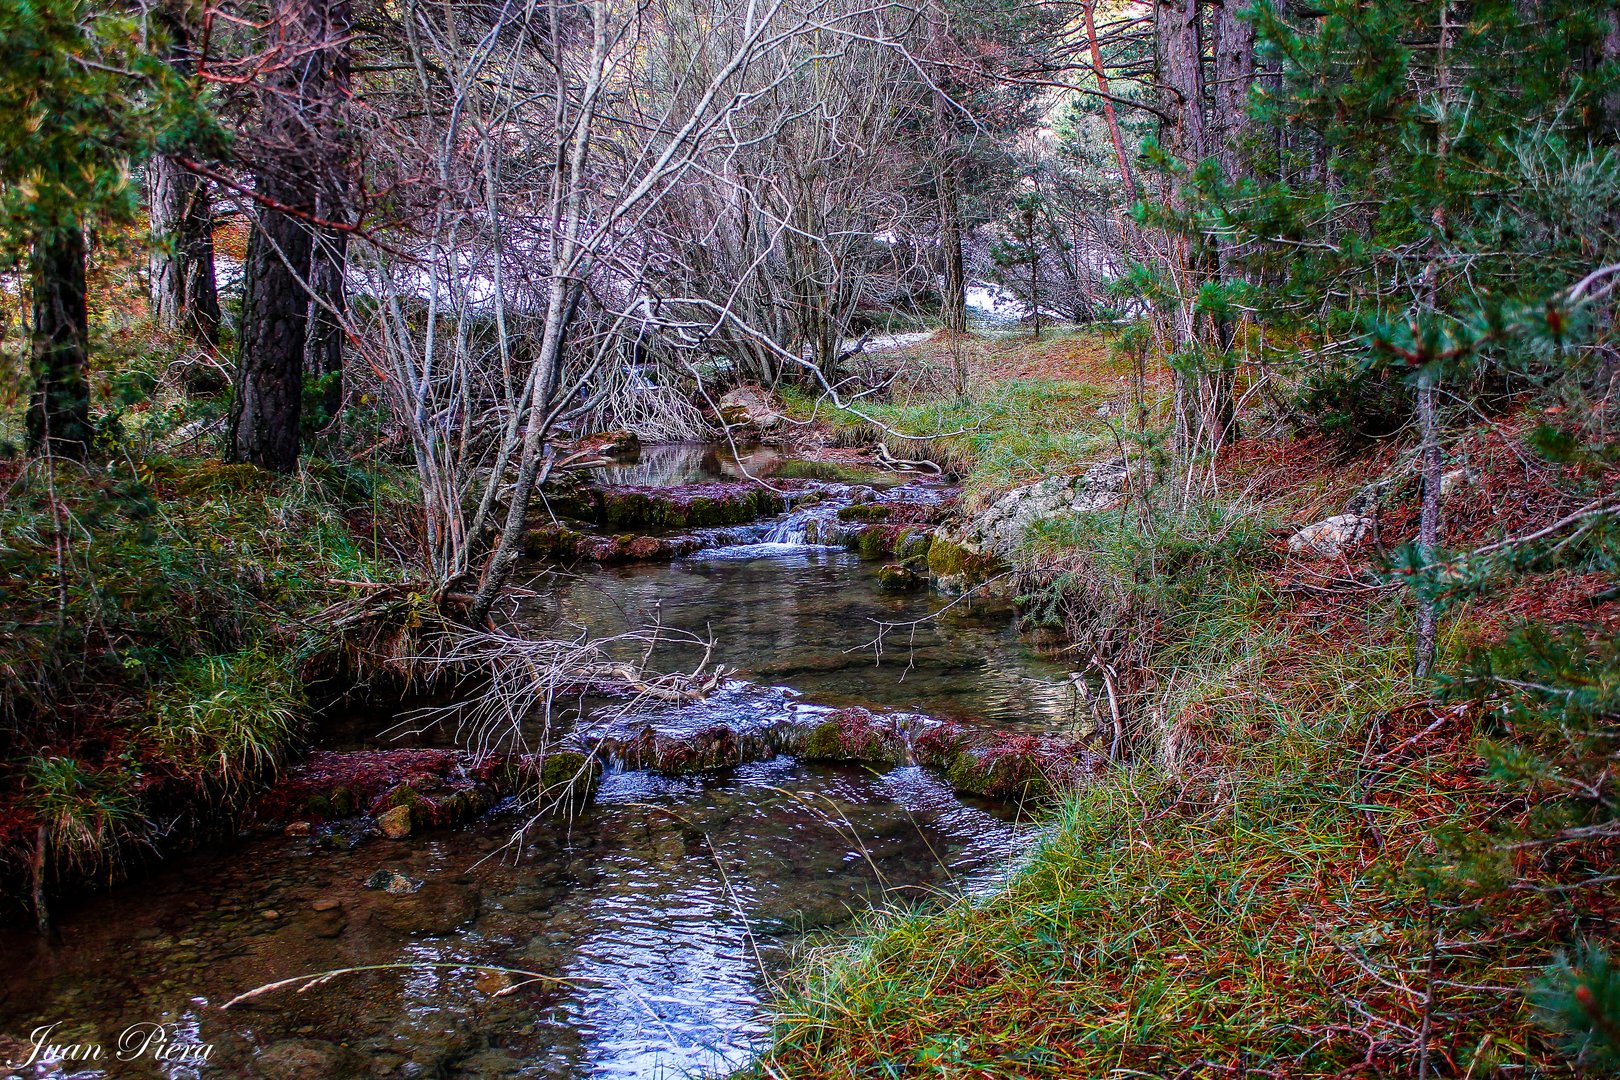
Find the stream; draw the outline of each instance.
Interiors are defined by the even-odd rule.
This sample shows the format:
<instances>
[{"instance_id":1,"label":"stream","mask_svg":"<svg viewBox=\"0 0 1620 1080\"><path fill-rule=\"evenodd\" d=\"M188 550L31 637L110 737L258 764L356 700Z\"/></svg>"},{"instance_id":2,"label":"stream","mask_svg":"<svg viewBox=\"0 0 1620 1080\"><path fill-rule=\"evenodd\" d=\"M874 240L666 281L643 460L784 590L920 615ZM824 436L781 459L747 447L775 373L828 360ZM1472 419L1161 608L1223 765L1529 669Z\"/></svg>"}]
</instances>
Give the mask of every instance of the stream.
<instances>
[{"instance_id":1,"label":"stream","mask_svg":"<svg viewBox=\"0 0 1620 1080\"><path fill-rule=\"evenodd\" d=\"M566 822L542 822L514 839L524 819L500 809L468 825L342 849L306 836L261 835L173 859L147 877L59 911L62 944L54 948L19 930L0 937L8 969L0 990L0 1063L27 1061L29 1032L51 1025L49 1042L102 1047L99 1060L38 1061L5 1074L28 1077L676 1077L720 1073L744 1063L765 1032L774 983L800 947L842 930L873 904L916 904L997 885L1033 831L1007 806L960 799L939 778L910 765L886 773L778 759L677 778L609 769L595 801ZM1073 723L1075 703L1063 669L1020 642L1007 609L958 603L936 619L890 629L874 648L879 623L905 624L942 609L948 600L925 592L881 592L871 563L848 551L796 541L791 512L670 563L588 568L565 576L536 573L535 595L518 605L519 621L580 626L601 634L656 621L713 639L713 660L735 670L732 683L707 701L667 711L660 724L701 726L812 705L867 705L1031 731L1058 731ZM772 464L703 447L649 448L634 462L601 469L604 482L666 484L734 477ZM300 990L300 981L222 1009L236 994L301 975L363 967ZM332 738L355 748L392 746L375 721ZM670 668L695 659L692 645L677 645L654 662ZM385 879L417 889L403 898L375 886ZM120 1034L134 1052L119 1061Z\"/></svg>"}]
</instances>

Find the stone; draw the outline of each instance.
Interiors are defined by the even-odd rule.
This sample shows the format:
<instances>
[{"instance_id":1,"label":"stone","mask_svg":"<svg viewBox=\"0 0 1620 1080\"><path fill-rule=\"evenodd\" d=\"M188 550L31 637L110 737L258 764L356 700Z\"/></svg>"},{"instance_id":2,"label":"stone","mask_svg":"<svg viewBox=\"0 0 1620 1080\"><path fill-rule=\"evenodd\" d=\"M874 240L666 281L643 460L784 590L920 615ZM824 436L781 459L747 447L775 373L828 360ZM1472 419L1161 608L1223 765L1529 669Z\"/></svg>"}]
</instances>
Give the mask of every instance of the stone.
<instances>
[{"instance_id":1,"label":"stone","mask_svg":"<svg viewBox=\"0 0 1620 1080\"><path fill-rule=\"evenodd\" d=\"M377 819L377 829L386 837L392 839L404 839L410 837L413 830L412 813L410 805L398 805L379 815Z\"/></svg>"},{"instance_id":2,"label":"stone","mask_svg":"<svg viewBox=\"0 0 1620 1080\"><path fill-rule=\"evenodd\" d=\"M1361 516L1370 514L1389 497L1394 487L1394 478L1386 477L1363 486L1347 502L1344 513L1352 515Z\"/></svg>"},{"instance_id":3,"label":"stone","mask_svg":"<svg viewBox=\"0 0 1620 1080\"><path fill-rule=\"evenodd\" d=\"M333 1077L352 1075L355 1064L353 1052L334 1043L310 1039L289 1039L273 1043L252 1060L254 1074L269 1080L326 1080Z\"/></svg>"},{"instance_id":4,"label":"stone","mask_svg":"<svg viewBox=\"0 0 1620 1080\"><path fill-rule=\"evenodd\" d=\"M1302 528L1289 539L1288 547L1291 552L1302 554L1312 554L1329 557L1338 556L1370 535L1373 523L1370 518L1356 514L1340 514Z\"/></svg>"},{"instance_id":5,"label":"stone","mask_svg":"<svg viewBox=\"0 0 1620 1080\"><path fill-rule=\"evenodd\" d=\"M877 572L878 587L886 591L904 591L915 587L919 582L919 576L909 568L899 563L889 563L880 567Z\"/></svg>"},{"instance_id":6,"label":"stone","mask_svg":"<svg viewBox=\"0 0 1620 1080\"><path fill-rule=\"evenodd\" d=\"M1479 479L1472 469L1465 468L1457 468L1444 473L1441 479L1441 492L1442 498L1449 498L1467 489L1478 485Z\"/></svg>"},{"instance_id":7,"label":"stone","mask_svg":"<svg viewBox=\"0 0 1620 1080\"><path fill-rule=\"evenodd\" d=\"M331 911L342 907L342 902L334 898L324 897L313 901L310 906L311 910L318 912Z\"/></svg>"},{"instance_id":8,"label":"stone","mask_svg":"<svg viewBox=\"0 0 1620 1080\"><path fill-rule=\"evenodd\" d=\"M381 890L393 895L407 895L416 891L423 885L423 881L414 879L398 871L385 869L376 872L366 879L365 884L366 888Z\"/></svg>"},{"instance_id":9,"label":"stone","mask_svg":"<svg viewBox=\"0 0 1620 1080\"><path fill-rule=\"evenodd\" d=\"M274 909L267 909L261 912L261 917L267 921L275 921L281 918L280 912Z\"/></svg>"},{"instance_id":10,"label":"stone","mask_svg":"<svg viewBox=\"0 0 1620 1080\"><path fill-rule=\"evenodd\" d=\"M284 830L285 835L292 837L301 837L311 835L312 829L311 823L307 821L295 821L289 823Z\"/></svg>"},{"instance_id":11,"label":"stone","mask_svg":"<svg viewBox=\"0 0 1620 1080\"><path fill-rule=\"evenodd\" d=\"M412 894L395 897L372 910L371 921L396 931L427 936L444 936L452 933L476 917L480 906L480 895L472 887L449 881L428 881Z\"/></svg>"},{"instance_id":12,"label":"stone","mask_svg":"<svg viewBox=\"0 0 1620 1080\"><path fill-rule=\"evenodd\" d=\"M774 429L783 423L783 417L770 394L759 387L744 385L729 390L717 403L717 410L724 421L731 426L753 425L763 431ZM744 418L740 425L733 422L734 417Z\"/></svg>"},{"instance_id":13,"label":"stone","mask_svg":"<svg viewBox=\"0 0 1620 1080\"><path fill-rule=\"evenodd\" d=\"M1031 529L1040 521L1102 510L1114 504L1126 490L1129 473L1123 460L1094 463L1083 474L1053 477L1011 489L971 518L967 525L948 537L957 546L986 553L1001 559L1011 556L1024 542Z\"/></svg>"}]
</instances>

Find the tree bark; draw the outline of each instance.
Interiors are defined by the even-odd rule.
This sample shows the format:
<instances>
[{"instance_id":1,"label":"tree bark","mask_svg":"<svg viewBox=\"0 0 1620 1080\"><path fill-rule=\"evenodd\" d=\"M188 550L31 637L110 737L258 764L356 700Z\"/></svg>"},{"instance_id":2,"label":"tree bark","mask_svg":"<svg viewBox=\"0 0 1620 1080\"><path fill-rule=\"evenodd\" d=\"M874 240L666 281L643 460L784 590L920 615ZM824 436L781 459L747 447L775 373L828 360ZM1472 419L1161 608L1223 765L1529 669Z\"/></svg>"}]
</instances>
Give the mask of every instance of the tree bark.
<instances>
[{"instance_id":1,"label":"tree bark","mask_svg":"<svg viewBox=\"0 0 1620 1080\"><path fill-rule=\"evenodd\" d=\"M1203 39L1198 0L1163 0L1154 7L1155 59L1164 119L1161 123L1161 145L1181 166L1190 170L1207 152ZM1206 379L1177 365L1174 372L1175 451L1178 460L1187 465L1189 491L1192 474L1191 464L1202 448L1211 423L1206 400ZM1190 238L1184 234L1170 238L1170 269L1181 301L1171 316L1170 339L1174 352L1187 353L1198 344L1192 303L1197 291ZM1165 196L1170 207L1184 207L1176 178L1168 178Z\"/></svg>"},{"instance_id":2,"label":"tree bark","mask_svg":"<svg viewBox=\"0 0 1620 1080\"><path fill-rule=\"evenodd\" d=\"M93 436L89 416L89 387L86 373L88 336L85 238L81 228L70 226L37 237L32 258L33 325L30 367L33 385L26 421L28 448L34 452L81 459L86 456Z\"/></svg>"},{"instance_id":3,"label":"tree bark","mask_svg":"<svg viewBox=\"0 0 1620 1080\"><path fill-rule=\"evenodd\" d=\"M217 344L220 313L215 275L211 197L207 182L168 156L158 155L147 166L148 203L151 229L149 284L152 313L158 325L183 332L210 345ZM194 68L189 18L182 7L161 7L156 14L172 38L167 62L178 71L189 74Z\"/></svg>"},{"instance_id":4,"label":"tree bark","mask_svg":"<svg viewBox=\"0 0 1620 1080\"><path fill-rule=\"evenodd\" d=\"M1122 134L1112 100L1110 82L1107 76L1098 40L1094 16L1097 0L1082 0L1082 10L1092 68L1101 98L1102 107L1124 186L1128 202L1135 204L1137 197L1136 186Z\"/></svg>"},{"instance_id":5,"label":"tree bark","mask_svg":"<svg viewBox=\"0 0 1620 1080\"><path fill-rule=\"evenodd\" d=\"M1213 25L1214 49L1214 71L1213 104L1218 157L1228 179L1234 181L1249 175L1246 141L1252 126L1248 110L1248 96L1257 76L1256 29L1252 22L1239 17L1246 4L1241 0L1222 0L1216 9Z\"/></svg>"},{"instance_id":6,"label":"tree bark","mask_svg":"<svg viewBox=\"0 0 1620 1080\"><path fill-rule=\"evenodd\" d=\"M1433 563L1439 537L1441 508L1442 466L1435 395L1436 379L1426 372L1419 376L1417 388L1417 407L1421 432L1420 469L1422 480L1421 511L1417 549L1419 558L1425 569ZM1438 613L1435 599L1425 591L1420 597L1416 624L1415 669L1420 680L1429 674L1436 655Z\"/></svg>"},{"instance_id":7,"label":"tree bark","mask_svg":"<svg viewBox=\"0 0 1620 1080\"><path fill-rule=\"evenodd\" d=\"M309 297L293 267L306 268L311 264L312 234L305 220L263 208L249 242L244 271L245 280L236 391L231 418L233 460L283 472L294 470L299 453L304 361L308 320ZM266 176L259 177L259 194L283 204L310 206L308 192Z\"/></svg>"},{"instance_id":8,"label":"tree bark","mask_svg":"<svg viewBox=\"0 0 1620 1080\"><path fill-rule=\"evenodd\" d=\"M220 313L215 274L211 199L207 183L166 156L157 156L148 164L147 171L152 250L149 258L151 307L154 320L162 327L177 330L210 345L217 344Z\"/></svg>"},{"instance_id":9,"label":"tree bark","mask_svg":"<svg viewBox=\"0 0 1620 1080\"><path fill-rule=\"evenodd\" d=\"M321 139L320 190L317 199L317 215L325 221L348 222L354 193L350 175L354 147L345 132L351 85L351 54L349 42L352 26L352 0L325 0L323 47L315 55L310 96L313 102L311 125ZM344 398L343 353L345 333L348 233L341 229L317 226L314 231L309 278L311 293L305 359L306 372L322 381L322 410L329 421L341 412Z\"/></svg>"},{"instance_id":10,"label":"tree bark","mask_svg":"<svg viewBox=\"0 0 1620 1080\"><path fill-rule=\"evenodd\" d=\"M940 248L943 280L942 297L942 316L945 329L954 333L966 333L965 279L959 181L956 162L949 148L953 139L949 111L950 105L940 90L933 93L933 115L937 147L935 159L937 196L940 219Z\"/></svg>"},{"instance_id":11,"label":"tree bark","mask_svg":"<svg viewBox=\"0 0 1620 1080\"><path fill-rule=\"evenodd\" d=\"M953 164L945 160L939 166L939 207L941 219L941 246L943 278L942 311L945 329L955 333L964 333L966 329L965 279L960 201L958 186Z\"/></svg>"},{"instance_id":12,"label":"tree bark","mask_svg":"<svg viewBox=\"0 0 1620 1080\"><path fill-rule=\"evenodd\" d=\"M294 470L299 452L304 368L310 333L315 219L320 197L335 190L344 141L332 130L336 115L333 67L348 49L348 0L276 0L270 11L271 32L282 48L269 65L260 99L263 119L255 154L255 185L262 207L247 252L236 391L231 420L232 459L278 471Z\"/></svg>"}]
</instances>

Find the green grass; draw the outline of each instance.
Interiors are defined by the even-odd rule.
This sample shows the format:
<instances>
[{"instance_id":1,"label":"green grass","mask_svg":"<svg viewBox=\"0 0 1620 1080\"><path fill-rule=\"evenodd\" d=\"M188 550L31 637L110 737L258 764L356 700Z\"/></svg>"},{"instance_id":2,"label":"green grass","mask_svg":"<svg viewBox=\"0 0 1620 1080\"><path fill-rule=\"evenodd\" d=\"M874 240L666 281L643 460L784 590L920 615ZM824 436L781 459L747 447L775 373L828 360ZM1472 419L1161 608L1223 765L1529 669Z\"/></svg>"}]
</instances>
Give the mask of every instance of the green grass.
<instances>
[{"instance_id":1,"label":"green grass","mask_svg":"<svg viewBox=\"0 0 1620 1080\"><path fill-rule=\"evenodd\" d=\"M52 836L52 873L65 885L79 872L114 870L139 841L189 805L233 808L294 752L303 734L311 682L321 695L320 678L334 674L347 641L323 614L356 596L350 581L402 581L410 571L393 560L387 530L408 519L409 479L402 473L360 470L309 457L291 477L211 460L154 456L48 469L46 461L15 462L2 477L9 495L0 506L0 739L10 748L0 774L0 892L18 888L41 822Z\"/></svg>"},{"instance_id":2,"label":"green grass","mask_svg":"<svg viewBox=\"0 0 1620 1080\"><path fill-rule=\"evenodd\" d=\"M1507 844L1537 813L1561 826L1590 821L1561 794L1544 806L1500 784L1497 746L1524 733L1495 730L1489 710L1441 704L1411 677L1412 598L1406 591L1300 577L1283 562L1276 531L1319 497L1320 477L1305 476L1261 505L1201 504L1180 512L1132 507L1047 523L1022 552L1025 623L1064 631L1082 668L1092 641L1110 641L1136 753L1057 806L1037 847L994 895L872 915L861 934L812 949L786 984L768 1047L743 1075L774 1080L825 1078L1512 1076L1571 1075L1571 1047L1598 1061L1580 984L1620 1000L1605 952L1571 947L1592 935L1612 945L1610 906L1569 883L1605 872L1601 850L1521 867ZM877 420L915 432L975 429L911 454L948 462L976 493L1074 468L1117 452L1093 408L1101 392L1078 383L1012 379L977 400L873 407ZM1439 669L1461 670L1473 629L1463 606L1449 613ZM869 425L843 414L830 419L850 441L875 438ZM812 401L793 400L795 414L808 416Z\"/></svg>"},{"instance_id":3,"label":"green grass","mask_svg":"<svg viewBox=\"0 0 1620 1080\"><path fill-rule=\"evenodd\" d=\"M791 387L783 393L790 414L797 419L818 418L833 425L839 440L847 445L873 445L882 440L895 457L934 461L963 479L969 495L1051 475L1056 470L1111 453L1114 440L1096 410L1106 395L1087 383L1048 379L1016 379L987 385L971 398L902 404L880 403L858 405L859 411L903 438L889 433L853 413L843 411Z\"/></svg>"},{"instance_id":4,"label":"green grass","mask_svg":"<svg viewBox=\"0 0 1620 1080\"><path fill-rule=\"evenodd\" d=\"M1400 607L1389 601L1367 607L1351 634L1325 636L1258 575L1235 575L1186 616L1185 632L1161 657L1154 744L1179 752L1144 757L1064 801L1037 849L1004 889L988 899L959 901L935 912L891 914L855 945L831 945L812 958L778 1013L773 1043L754 1075L778 1077L1226 1076L1242 1065L1266 1075L1333 1076L1369 1060L1376 1074L1415 1072L1425 998L1448 1072L1486 1074L1509 1065L1542 1068L1547 1050L1523 998L1488 988L1523 983L1522 967L1547 960L1544 947L1508 952L1478 944L1464 921L1438 923L1448 939L1441 987L1428 978L1433 906L1405 864L1439 823L1466 818L1455 758L1415 749L1389 760L1368 747L1374 730L1415 703Z\"/></svg>"}]
</instances>

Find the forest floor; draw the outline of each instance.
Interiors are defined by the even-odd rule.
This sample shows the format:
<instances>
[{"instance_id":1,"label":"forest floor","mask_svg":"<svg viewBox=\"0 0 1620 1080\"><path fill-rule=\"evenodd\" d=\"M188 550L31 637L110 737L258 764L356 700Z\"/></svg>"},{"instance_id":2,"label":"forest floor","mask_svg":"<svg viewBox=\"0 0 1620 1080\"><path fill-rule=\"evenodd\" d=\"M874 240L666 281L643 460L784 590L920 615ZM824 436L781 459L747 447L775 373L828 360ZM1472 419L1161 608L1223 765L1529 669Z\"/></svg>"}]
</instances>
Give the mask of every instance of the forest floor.
<instances>
[{"instance_id":1,"label":"forest floor","mask_svg":"<svg viewBox=\"0 0 1620 1080\"><path fill-rule=\"evenodd\" d=\"M1444 612L1437 682L1413 678L1413 600L1384 555L1417 530L1418 480L1410 435L1359 445L1289 433L1256 424L1215 463L1212 488L1183 510L1142 503L1041 529L1020 557L1026 617L1064 631L1078 670L1099 642L1114 640L1136 740L1132 759L1061 801L1037 847L994 895L875 916L856 943L831 942L808 958L779 1007L772 1043L751 1072L762 1077L1249 1077L1571 1075L1603 1064L1559 1034L1557 998L1538 980L1578 943L1615 945L1614 838L1589 846L1509 842L1530 821L1570 813L1555 783L1510 784L1518 734L1504 712L1446 694L1454 675L1533 624L1613 642L1620 615L1612 573L1529 574ZM867 416L909 431L960 432L911 449L950 463L981 496L1115 454L1131 373L1093 334L1069 332L1044 344L974 345L965 397L945 378ZM1463 490L1446 504L1444 544L1457 548L1539 529L1570 510L1551 467L1526 449L1525 434L1543 417L1527 403L1454 430L1444 452ZM1377 492L1377 534L1333 557L1291 552L1286 539L1300 527L1338 513L1371 484ZM884 436L867 419L821 413L837 442ZM951 344L936 337L924 346L947 369Z\"/></svg>"}]
</instances>

